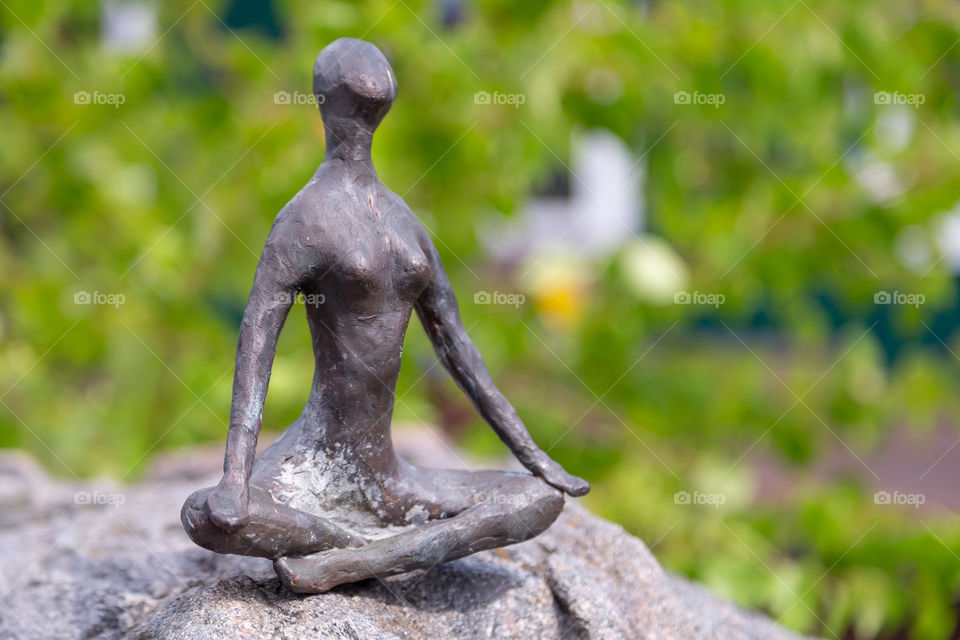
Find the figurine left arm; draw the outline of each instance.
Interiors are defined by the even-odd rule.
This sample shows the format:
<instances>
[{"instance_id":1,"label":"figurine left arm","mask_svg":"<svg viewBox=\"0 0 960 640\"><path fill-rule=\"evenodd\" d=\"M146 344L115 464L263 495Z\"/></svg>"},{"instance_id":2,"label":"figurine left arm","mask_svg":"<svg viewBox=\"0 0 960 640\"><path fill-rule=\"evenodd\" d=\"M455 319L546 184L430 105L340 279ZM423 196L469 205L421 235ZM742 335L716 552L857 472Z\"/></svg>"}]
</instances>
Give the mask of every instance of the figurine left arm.
<instances>
[{"instance_id":1,"label":"figurine left arm","mask_svg":"<svg viewBox=\"0 0 960 640\"><path fill-rule=\"evenodd\" d=\"M417 301L416 309L421 322L433 345L440 362L470 399L481 415L524 466L549 484L572 496L582 496L591 489L586 481L570 474L536 445L511 404L495 386L480 354L468 336L462 322L454 292L435 248L428 240L429 247L424 247L430 262L432 276L429 284Z\"/></svg>"}]
</instances>

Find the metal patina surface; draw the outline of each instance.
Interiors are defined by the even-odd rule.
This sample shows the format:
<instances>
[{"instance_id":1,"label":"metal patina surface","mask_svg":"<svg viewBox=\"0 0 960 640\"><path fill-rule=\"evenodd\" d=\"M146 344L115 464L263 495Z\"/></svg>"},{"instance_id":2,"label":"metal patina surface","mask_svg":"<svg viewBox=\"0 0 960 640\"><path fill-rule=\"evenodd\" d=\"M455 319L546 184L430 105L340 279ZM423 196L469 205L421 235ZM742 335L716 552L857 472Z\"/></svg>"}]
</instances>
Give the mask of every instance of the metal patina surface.
<instances>
[{"instance_id":1,"label":"metal patina surface","mask_svg":"<svg viewBox=\"0 0 960 640\"><path fill-rule=\"evenodd\" d=\"M217 486L196 491L185 503L180 517L189 536L200 546L219 552L271 558L283 583L296 592L318 593L343 583L425 569L473 553L526 540L544 531L563 510L564 495L581 496L590 489L585 481L569 474L535 444L514 409L493 383L481 357L462 326L454 294L431 238L401 198L380 183L370 157L373 133L397 97L398 83L387 60L373 44L343 37L322 50L315 61L313 83L325 129L326 155L311 180L278 214L260 258L240 332L223 478ZM495 471L441 470L415 466L398 457L392 447L390 427L404 336L414 309L447 371L530 474ZM302 293L316 362L310 397L300 418L255 461L255 449L278 336L293 304Z\"/></svg>"}]
</instances>

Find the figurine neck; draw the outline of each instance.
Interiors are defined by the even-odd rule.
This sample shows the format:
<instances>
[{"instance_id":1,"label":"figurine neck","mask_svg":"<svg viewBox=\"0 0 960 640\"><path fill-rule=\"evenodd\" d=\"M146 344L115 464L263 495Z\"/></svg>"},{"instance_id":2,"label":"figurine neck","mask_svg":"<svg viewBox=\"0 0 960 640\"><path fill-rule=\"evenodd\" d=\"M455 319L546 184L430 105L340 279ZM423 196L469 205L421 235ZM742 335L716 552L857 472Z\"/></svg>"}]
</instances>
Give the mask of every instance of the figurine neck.
<instances>
[{"instance_id":1,"label":"figurine neck","mask_svg":"<svg viewBox=\"0 0 960 640\"><path fill-rule=\"evenodd\" d=\"M325 124L325 135L326 143L325 160L339 160L350 165L355 165L360 169L373 171L371 153L373 129L355 121L347 120L341 120Z\"/></svg>"}]
</instances>

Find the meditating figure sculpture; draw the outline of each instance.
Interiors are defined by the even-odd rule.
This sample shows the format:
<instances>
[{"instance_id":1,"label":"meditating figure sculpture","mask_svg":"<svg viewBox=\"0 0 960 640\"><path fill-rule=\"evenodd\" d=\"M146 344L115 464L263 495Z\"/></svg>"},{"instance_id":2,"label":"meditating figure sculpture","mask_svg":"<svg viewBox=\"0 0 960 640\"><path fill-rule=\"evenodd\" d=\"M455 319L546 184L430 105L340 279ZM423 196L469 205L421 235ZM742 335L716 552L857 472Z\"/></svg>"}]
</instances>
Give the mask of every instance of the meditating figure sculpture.
<instances>
[{"instance_id":1,"label":"meditating figure sculpture","mask_svg":"<svg viewBox=\"0 0 960 640\"><path fill-rule=\"evenodd\" d=\"M326 133L326 155L311 180L278 214L263 249L240 330L223 477L217 486L197 491L186 500L180 517L191 540L212 551L270 558L283 584L297 593L319 593L343 583L428 568L482 550L520 542L542 533L562 511L565 494L582 496L590 485L566 471L535 444L514 409L496 387L462 324L452 288L428 234L401 198L381 185L371 161L371 136L397 96L397 83L388 61L373 44L343 37L322 50L315 61L313 83ZM436 351L438 358L485 419L531 474L494 471L441 470L417 467L396 456L392 446L390 427L404 336L414 308ZM297 296L303 294L316 364L311 393L302 414L256 461L255 451L278 335Z\"/></svg>"}]
</instances>

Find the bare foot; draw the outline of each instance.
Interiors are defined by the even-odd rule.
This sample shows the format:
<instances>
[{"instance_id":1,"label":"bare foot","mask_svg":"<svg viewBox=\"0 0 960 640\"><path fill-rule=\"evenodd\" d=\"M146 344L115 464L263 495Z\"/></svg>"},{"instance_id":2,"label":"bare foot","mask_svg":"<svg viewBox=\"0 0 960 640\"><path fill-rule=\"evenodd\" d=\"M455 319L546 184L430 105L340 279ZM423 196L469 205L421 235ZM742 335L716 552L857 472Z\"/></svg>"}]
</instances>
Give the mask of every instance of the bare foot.
<instances>
[{"instance_id":1,"label":"bare foot","mask_svg":"<svg viewBox=\"0 0 960 640\"><path fill-rule=\"evenodd\" d=\"M336 586L370 577L365 571L358 570L356 554L349 549L333 549L303 557L283 557L274 561L274 568L282 583L292 592L304 594L316 594L326 592Z\"/></svg>"}]
</instances>

